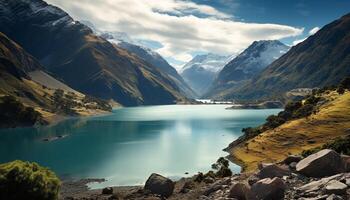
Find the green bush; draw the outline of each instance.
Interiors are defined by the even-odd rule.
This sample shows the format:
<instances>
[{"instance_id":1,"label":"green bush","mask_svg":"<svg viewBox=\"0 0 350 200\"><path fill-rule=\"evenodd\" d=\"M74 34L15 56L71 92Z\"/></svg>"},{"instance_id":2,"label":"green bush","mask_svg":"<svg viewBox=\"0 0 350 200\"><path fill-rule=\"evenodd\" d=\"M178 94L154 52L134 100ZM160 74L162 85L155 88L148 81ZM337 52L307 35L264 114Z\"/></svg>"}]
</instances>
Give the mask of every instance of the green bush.
<instances>
[{"instance_id":1,"label":"green bush","mask_svg":"<svg viewBox=\"0 0 350 200\"><path fill-rule=\"evenodd\" d=\"M269 127L267 128L272 128L272 129L277 127L279 126L285 122L285 118L284 120L282 117L274 115L271 115L267 117L266 122L264 125L265 126Z\"/></svg>"},{"instance_id":2,"label":"green bush","mask_svg":"<svg viewBox=\"0 0 350 200\"><path fill-rule=\"evenodd\" d=\"M307 150L305 150L302 152L302 156L306 157L323 149L331 149L339 153L350 155L350 136L346 136L348 137L338 138L333 141L327 143L322 146Z\"/></svg>"},{"instance_id":3,"label":"green bush","mask_svg":"<svg viewBox=\"0 0 350 200\"><path fill-rule=\"evenodd\" d=\"M25 162L17 160L9 163L1 164L0 167L0 199L9 200L54 200L58 199L58 195L60 186L60 182L54 173L46 168L42 167L35 163Z\"/></svg>"},{"instance_id":4,"label":"green bush","mask_svg":"<svg viewBox=\"0 0 350 200\"><path fill-rule=\"evenodd\" d=\"M218 177L227 177L232 175L232 172L229 168L229 161L226 159L222 157L220 157L217 161L216 163L212 164L212 169L217 170L215 174Z\"/></svg>"}]
</instances>

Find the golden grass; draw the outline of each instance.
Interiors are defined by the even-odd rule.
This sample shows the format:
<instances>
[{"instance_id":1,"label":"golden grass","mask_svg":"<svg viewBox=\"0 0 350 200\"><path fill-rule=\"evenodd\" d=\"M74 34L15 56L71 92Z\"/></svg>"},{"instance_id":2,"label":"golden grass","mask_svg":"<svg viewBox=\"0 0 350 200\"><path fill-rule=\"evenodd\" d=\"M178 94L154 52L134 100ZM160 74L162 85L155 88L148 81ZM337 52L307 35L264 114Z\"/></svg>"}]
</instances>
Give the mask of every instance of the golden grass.
<instances>
[{"instance_id":1,"label":"golden grass","mask_svg":"<svg viewBox=\"0 0 350 200\"><path fill-rule=\"evenodd\" d=\"M22 81L33 90L37 96L40 96L47 106L47 108L44 108L36 103L32 101L27 98L22 98L21 100L24 104L25 106L29 106L34 108L37 111L42 114L44 120L48 122L49 124L58 122L64 119L66 117L62 114L58 114L51 111L50 111L49 107L50 107L52 103L52 99L55 91L55 89L52 89L45 87L31 80L23 79ZM80 107L75 107L73 108L79 116L86 117L84 116L101 115L106 114L110 112L102 110L95 108L91 108L91 109L84 106L78 106ZM75 96L74 102L75 101L82 103L83 99L86 98L84 94L78 92L74 92ZM67 93L67 91L64 92Z\"/></svg>"},{"instance_id":2,"label":"golden grass","mask_svg":"<svg viewBox=\"0 0 350 200\"><path fill-rule=\"evenodd\" d=\"M243 171L251 172L257 169L257 164L261 162L277 162L282 160L289 154L299 154L304 150L320 146L337 137L349 134L350 126L350 92L340 95L334 92L323 96L332 100L320 108L319 112L306 118L290 121L273 130L269 130L254 138L249 140L244 144L239 145L230 149L230 152L236 162L243 167Z\"/></svg>"}]
</instances>

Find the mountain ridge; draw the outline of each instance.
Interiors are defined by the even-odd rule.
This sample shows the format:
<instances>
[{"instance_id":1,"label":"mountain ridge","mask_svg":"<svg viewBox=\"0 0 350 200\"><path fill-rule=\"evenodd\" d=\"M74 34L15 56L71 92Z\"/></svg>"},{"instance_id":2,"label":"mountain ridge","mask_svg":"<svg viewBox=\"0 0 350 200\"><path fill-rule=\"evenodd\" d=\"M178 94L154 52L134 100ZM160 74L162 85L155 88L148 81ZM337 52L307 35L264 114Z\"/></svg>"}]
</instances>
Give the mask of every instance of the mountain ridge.
<instances>
[{"instance_id":1,"label":"mountain ridge","mask_svg":"<svg viewBox=\"0 0 350 200\"><path fill-rule=\"evenodd\" d=\"M343 78L350 74L350 68L348 67L350 63L350 14L347 14L342 17L326 25L313 35L309 36L306 40L291 48L288 52L272 63L263 71L249 82L228 94L224 95L224 98L230 98L243 100L260 99L283 99L286 92L293 89L302 88L307 88L322 87L328 85L338 84Z\"/></svg>"},{"instance_id":2,"label":"mountain ridge","mask_svg":"<svg viewBox=\"0 0 350 200\"><path fill-rule=\"evenodd\" d=\"M0 18L0 30L13 39L39 60L41 64L57 78L63 80L72 88L90 95L106 99L113 99L119 103L126 106L164 104L173 104L177 102L186 100L179 90L175 83L165 74L137 57L131 55L124 50L102 38L95 35L90 28L79 22L74 20L60 8L50 5L43 1L39 0L30 1L24 0L14 0L9 2L0 2L1 5L0 14L5 17ZM150 94L153 92L159 96Z\"/></svg>"}]
</instances>

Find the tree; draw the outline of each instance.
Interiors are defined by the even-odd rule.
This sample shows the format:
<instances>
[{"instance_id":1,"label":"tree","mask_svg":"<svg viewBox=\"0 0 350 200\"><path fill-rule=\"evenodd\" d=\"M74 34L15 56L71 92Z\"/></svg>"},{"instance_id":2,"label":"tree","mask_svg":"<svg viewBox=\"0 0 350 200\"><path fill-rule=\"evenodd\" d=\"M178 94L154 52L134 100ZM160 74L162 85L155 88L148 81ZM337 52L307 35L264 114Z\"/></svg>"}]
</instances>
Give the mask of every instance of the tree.
<instances>
[{"instance_id":1,"label":"tree","mask_svg":"<svg viewBox=\"0 0 350 200\"><path fill-rule=\"evenodd\" d=\"M212 164L212 167L215 171L216 169L216 176L221 177L225 177L233 175L232 174L232 172L229 168L229 161L226 159L222 157L221 157L215 162L217 163Z\"/></svg>"}]
</instances>

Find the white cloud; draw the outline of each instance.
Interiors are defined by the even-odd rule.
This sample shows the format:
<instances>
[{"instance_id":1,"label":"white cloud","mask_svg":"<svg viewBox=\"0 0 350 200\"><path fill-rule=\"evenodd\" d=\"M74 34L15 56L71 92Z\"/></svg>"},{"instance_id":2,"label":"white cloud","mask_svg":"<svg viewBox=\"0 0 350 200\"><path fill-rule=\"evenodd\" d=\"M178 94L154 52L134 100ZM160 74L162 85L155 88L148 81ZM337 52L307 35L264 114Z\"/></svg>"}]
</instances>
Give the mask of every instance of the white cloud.
<instances>
[{"instance_id":1,"label":"white cloud","mask_svg":"<svg viewBox=\"0 0 350 200\"><path fill-rule=\"evenodd\" d=\"M302 42L308 38L302 38L304 39L300 39L293 41L293 46L294 46Z\"/></svg>"},{"instance_id":2,"label":"white cloud","mask_svg":"<svg viewBox=\"0 0 350 200\"><path fill-rule=\"evenodd\" d=\"M313 35L321 29L319 27L315 27L313 28L309 31L309 35Z\"/></svg>"},{"instance_id":3,"label":"white cloud","mask_svg":"<svg viewBox=\"0 0 350 200\"><path fill-rule=\"evenodd\" d=\"M221 12L210 6L196 4L190 1L172 0L84 0L77 1L67 0L49 0L47 1L62 8L72 15L76 20L87 20L92 22L98 29L110 31L118 31L125 32L135 39L152 40L160 43L164 46L157 51L163 56L174 58L184 62L189 61L191 52L197 51L212 52L220 54L234 54L240 52L255 40L280 39L288 37L301 35L303 29L284 25L274 24L265 24L249 23L234 21L232 16Z\"/></svg>"},{"instance_id":4,"label":"white cloud","mask_svg":"<svg viewBox=\"0 0 350 200\"><path fill-rule=\"evenodd\" d=\"M309 36L313 35L321 29L319 27L315 27L311 29L308 34L309 34ZM293 46L294 46L306 40L308 38L306 37L307 38L298 39L294 41L293 42Z\"/></svg>"}]
</instances>

